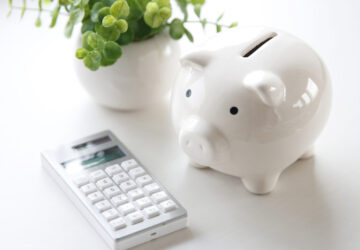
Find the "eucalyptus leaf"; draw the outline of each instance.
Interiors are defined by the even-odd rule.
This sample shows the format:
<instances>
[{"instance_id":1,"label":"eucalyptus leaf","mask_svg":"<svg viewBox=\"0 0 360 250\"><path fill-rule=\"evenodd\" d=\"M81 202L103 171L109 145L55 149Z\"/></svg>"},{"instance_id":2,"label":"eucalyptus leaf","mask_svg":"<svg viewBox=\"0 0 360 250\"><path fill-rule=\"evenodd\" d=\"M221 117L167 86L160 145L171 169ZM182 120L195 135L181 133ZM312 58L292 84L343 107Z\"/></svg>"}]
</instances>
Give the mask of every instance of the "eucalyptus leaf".
<instances>
[{"instance_id":1,"label":"eucalyptus leaf","mask_svg":"<svg viewBox=\"0 0 360 250\"><path fill-rule=\"evenodd\" d=\"M51 12L51 17L52 17L51 19L50 28L52 28L56 25L57 19L59 15L61 7L60 5L57 5L55 9Z\"/></svg>"},{"instance_id":2,"label":"eucalyptus leaf","mask_svg":"<svg viewBox=\"0 0 360 250\"><path fill-rule=\"evenodd\" d=\"M187 4L188 4L187 0L176 0L176 2L180 9L184 15L184 21L187 21L188 15L187 8Z\"/></svg>"},{"instance_id":3,"label":"eucalyptus leaf","mask_svg":"<svg viewBox=\"0 0 360 250\"><path fill-rule=\"evenodd\" d=\"M193 36L189 30L185 28L184 27L184 32L187 37L188 38L190 42L194 42L194 40Z\"/></svg>"},{"instance_id":4,"label":"eucalyptus leaf","mask_svg":"<svg viewBox=\"0 0 360 250\"><path fill-rule=\"evenodd\" d=\"M35 25L36 27L40 27L41 25L41 19L39 14L36 20Z\"/></svg>"},{"instance_id":5,"label":"eucalyptus leaf","mask_svg":"<svg viewBox=\"0 0 360 250\"><path fill-rule=\"evenodd\" d=\"M66 25L65 30L65 36L67 37L71 37L73 30L74 26L79 22L81 21L84 16L84 9L76 9L76 8L71 10L69 15L69 19Z\"/></svg>"},{"instance_id":6,"label":"eucalyptus leaf","mask_svg":"<svg viewBox=\"0 0 360 250\"><path fill-rule=\"evenodd\" d=\"M197 17L200 18L201 14L201 9L202 5L198 4L197 3L194 7L194 11Z\"/></svg>"},{"instance_id":7,"label":"eucalyptus leaf","mask_svg":"<svg viewBox=\"0 0 360 250\"><path fill-rule=\"evenodd\" d=\"M224 14L223 12L217 19L217 23L218 22L223 18Z\"/></svg>"},{"instance_id":8,"label":"eucalyptus leaf","mask_svg":"<svg viewBox=\"0 0 360 250\"><path fill-rule=\"evenodd\" d=\"M185 31L183 24L183 22L179 19L175 19L171 22L170 27L170 29L169 33L171 37L175 40L176 40L180 39L183 35Z\"/></svg>"},{"instance_id":9,"label":"eucalyptus leaf","mask_svg":"<svg viewBox=\"0 0 360 250\"><path fill-rule=\"evenodd\" d=\"M216 27L216 31L217 33L221 32L222 28L221 25L217 24Z\"/></svg>"}]
</instances>

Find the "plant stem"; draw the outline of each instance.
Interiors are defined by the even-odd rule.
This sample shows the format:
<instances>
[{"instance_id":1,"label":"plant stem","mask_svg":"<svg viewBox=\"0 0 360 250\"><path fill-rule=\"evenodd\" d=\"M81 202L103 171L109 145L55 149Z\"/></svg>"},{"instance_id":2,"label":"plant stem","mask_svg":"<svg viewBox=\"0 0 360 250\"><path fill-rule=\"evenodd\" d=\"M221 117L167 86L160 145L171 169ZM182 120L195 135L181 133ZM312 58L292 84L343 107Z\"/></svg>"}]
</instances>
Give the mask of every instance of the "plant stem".
<instances>
[{"instance_id":1,"label":"plant stem","mask_svg":"<svg viewBox=\"0 0 360 250\"><path fill-rule=\"evenodd\" d=\"M226 25L217 23L216 22L206 21L206 24L218 25L222 27L229 28L230 28L230 25ZM184 21L184 23L200 23L201 25L202 21L203 20L187 20L189 21Z\"/></svg>"},{"instance_id":2,"label":"plant stem","mask_svg":"<svg viewBox=\"0 0 360 250\"><path fill-rule=\"evenodd\" d=\"M39 11L39 9L37 8L26 7L25 10L34 11ZM11 6L11 9L21 9L22 11L23 7L17 6L16 6ZM51 13L52 11L53 10L46 9L42 9L42 11ZM68 16L68 14L66 13L58 13L61 15Z\"/></svg>"}]
</instances>

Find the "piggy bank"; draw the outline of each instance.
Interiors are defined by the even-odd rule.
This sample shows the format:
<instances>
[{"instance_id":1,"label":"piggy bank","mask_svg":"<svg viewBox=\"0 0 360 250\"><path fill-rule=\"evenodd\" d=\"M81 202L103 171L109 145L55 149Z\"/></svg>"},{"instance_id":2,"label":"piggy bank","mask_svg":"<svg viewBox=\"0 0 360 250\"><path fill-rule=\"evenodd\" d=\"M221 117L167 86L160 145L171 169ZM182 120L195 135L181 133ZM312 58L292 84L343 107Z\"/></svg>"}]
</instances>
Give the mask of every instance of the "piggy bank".
<instances>
[{"instance_id":1,"label":"piggy bank","mask_svg":"<svg viewBox=\"0 0 360 250\"><path fill-rule=\"evenodd\" d=\"M273 190L283 170L298 160L311 157L313 153L314 143L324 127L329 115L331 103L331 85L329 75L325 65L316 52L301 40L289 34L275 29L263 27L249 27L230 30L211 39L201 46L187 54L181 60L182 67L173 88L171 110L173 123L178 136L179 144L193 166L201 168L208 167L227 174L240 177L246 189L255 194L265 194Z\"/></svg>"}]
</instances>

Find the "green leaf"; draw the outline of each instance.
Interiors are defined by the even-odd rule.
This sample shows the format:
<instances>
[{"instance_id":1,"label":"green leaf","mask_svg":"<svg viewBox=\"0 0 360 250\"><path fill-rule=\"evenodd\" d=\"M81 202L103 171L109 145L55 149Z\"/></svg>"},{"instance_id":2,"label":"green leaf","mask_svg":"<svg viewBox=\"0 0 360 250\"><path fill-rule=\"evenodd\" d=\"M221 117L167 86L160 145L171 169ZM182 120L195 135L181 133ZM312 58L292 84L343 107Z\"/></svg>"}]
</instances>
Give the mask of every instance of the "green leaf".
<instances>
[{"instance_id":1,"label":"green leaf","mask_svg":"<svg viewBox=\"0 0 360 250\"><path fill-rule=\"evenodd\" d=\"M41 26L41 22L40 15L38 15L37 20L36 18L35 25L36 27L40 27Z\"/></svg>"},{"instance_id":2,"label":"green leaf","mask_svg":"<svg viewBox=\"0 0 360 250\"><path fill-rule=\"evenodd\" d=\"M118 18L124 19L127 17L128 17L130 11L129 6L125 0L117 0L117 1L113 3L110 9L110 14L114 16L115 18L120 19Z\"/></svg>"},{"instance_id":3,"label":"green leaf","mask_svg":"<svg viewBox=\"0 0 360 250\"><path fill-rule=\"evenodd\" d=\"M76 54L75 55L78 59L82 59L86 57L87 56L89 51L87 49L83 48L80 48L76 50Z\"/></svg>"},{"instance_id":4,"label":"green leaf","mask_svg":"<svg viewBox=\"0 0 360 250\"><path fill-rule=\"evenodd\" d=\"M82 47L90 51L94 49L89 45L87 41L90 34L95 34L95 33L91 31L89 31L85 32L82 36Z\"/></svg>"},{"instance_id":5,"label":"green leaf","mask_svg":"<svg viewBox=\"0 0 360 250\"><path fill-rule=\"evenodd\" d=\"M233 28L239 25L238 24L237 22L234 22L230 24L229 28Z\"/></svg>"},{"instance_id":6,"label":"green leaf","mask_svg":"<svg viewBox=\"0 0 360 250\"><path fill-rule=\"evenodd\" d=\"M103 2L96 2L92 7L90 13L92 22L97 22L98 20L98 13L100 10L101 9L106 6Z\"/></svg>"},{"instance_id":7,"label":"green leaf","mask_svg":"<svg viewBox=\"0 0 360 250\"><path fill-rule=\"evenodd\" d=\"M96 32L100 35L106 40L109 41L113 41L117 40L120 36L121 33L119 29L115 26L108 28L105 27L101 25L97 24L96 23L95 28Z\"/></svg>"},{"instance_id":8,"label":"green leaf","mask_svg":"<svg viewBox=\"0 0 360 250\"><path fill-rule=\"evenodd\" d=\"M26 0L23 0L23 6L21 12L21 18L23 18L26 8Z\"/></svg>"},{"instance_id":9,"label":"green leaf","mask_svg":"<svg viewBox=\"0 0 360 250\"><path fill-rule=\"evenodd\" d=\"M169 32L171 37L175 40L176 40L180 39L183 35L185 31L183 24L183 23L179 18L178 20L177 18L173 20L170 25L170 30Z\"/></svg>"},{"instance_id":10,"label":"green leaf","mask_svg":"<svg viewBox=\"0 0 360 250\"><path fill-rule=\"evenodd\" d=\"M117 60L118 59L108 59L105 57L103 55L100 63L101 66L109 66L114 64Z\"/></svg>"},{"instance_id":11,"label":"green leaf","mask_svg":"<svg viewBox=\"0 0 360 250\"><path fill-rule=\"evenodd\" d=\"M94 51L90 51L86 57L84 58L84 62L85 66L89 68L90 70L94 71L98 69L100 65L101 59L102 57L100 52L96 50L92 50Z\"/></svg>"},{"instance_id":12,"label":"green leaf","mask_svg":"<svg viewBox=\"0 0 360 250\"><path fill-rule=\"evenodd\" d=\"M51 13L51 17L52 17L50 25L50 28L52 28L56 25L57 19L59 15L61 7L62 6L58 5L57 6Z\"/></svg>"},{"instance_id":13,"label":"green leaf","mask_svg":"<svg viewBox=\"0 0 360 250\"><path fill-rule=\"evenodd\" d=\"M81 9L75 8L71 10L69 14L69 19L66 25L65 30L65 36L69 38L72 35L73 29L75 25L76 24L81 21L84 16L84 9Z\"/></svg>"},{"instance_id":14,"label":"green leaf","mask_svg":"<svg viewBox=\"0 0 360 250\"><path fill-rule=\"evenodd\" d=\"M205 18L201 20L201 24L203 29L205 29L207 22L207 18L206 20Z\"/></svg>"},{"instance_id":15,"label":"green leaf","mask_svg":"<svg viewBox=\"0 0 360 250\"><path fill-rule=\"evenodd\" d=\"M171 8L167 7L162 7L159 11L159 13L163 20L165 20L169 19L172 13Z\"/></svg>"},{"instance_id":16,"label":"green leaf","mask_svg":"<svg viewBox=\"0 0 360 250\"><path fill-rule=\"evenodd\" d=\"M97 14L98 18L95 22L99 21L97 22L102 23L103 18L108 15L110 14L110 7L104 7L100 9Z\"/></svg>"},{"instance_id":17,"label":"green leaf","mask_svg":"<svg viewBox=\"0 0 360 250\"><path fill-rule=\"evenodd\" d=\"M106 42L104 49L104 55L107 59L114 60L118 59L122 54L122 50L120 46L116 42L110 41L111 42Z\"/></svg>"},{"instance_id":18,"label":"green leaf","mask_svg":"<svg viewBox=\"0 0 360 250\"><path fill-rule=\"evenodd\" d=\"M191 3L194 5L199 5L197 4L201 5L204 5L205 1L206 0L191 0Z\"/></svg>"},{"instance_id":19,"label":"green leaf","mask_svg":"<svg viewBox=\"0 0 360 250\"><path fill-rule=\"evenodd\" d=\"M180 9L184 15L184 21L187 21L188 15L187 8L187 4L188 4L187 0L176 0L176 2Z\"/></svg>"},{"instance_id":20,"label":"green leaf","mask_svg":"<svg viewBox=\"0 0 360 250\"><path fill-rule=\"evenodd\" d=\"M197 17L200 18L201 14L201 7L203 7L199 4L196 4L194 7L194 11Z\"/></svg>"},{"instance_id":21,"label":"green leaf","mask_svg":"<svg viewBox=\"0 0 360 250\"><path fill-rule=\"evenodd\" d=\"M184 28L184 32L187 37L188 38L190 42L194 42L194 39L192 35L188 29Z\"/></svg>"},{"instance_id":22,"label":"green leaf","mask_svg":"<svg viewBox=\"0 0 360 250\"><path fill-rule=\"evenodd\" d=\"M102 24L103 26L108 28L114 26L117 20L116 19L113 15L110 14L110 15L105 16L102 21Z\"/></svg>"},{"instance_id":23,"label":"green leaf","mask_svg":"<svg viewBox=\"0 0 360 250\"><path fill-rule=\"evenodd\" d=\"M223 18L224 14L223 12L217 19L217 23L218 22Z\"/></svg>"},{"instance_id":24,"label":"green leaf","mask_svg":"<svg viewBox=\"0 0 360 250\"><path fill-rule=\"evenodd\" d=\"M91 19L87 19L87 20L83 22L81 29L81 33L83 34L88 31L94 31L95 27L95 23L94 22L93 23Z\"/></svg>"},{"instance_id":25,"label":"green leaf","mask_svg":"<svg viewBox=\"0 0 360 250\"><path fill-rule=\"evenodd\" d=\"M122 19L116 21L116 25L119 30L121 33L125 33L128 29L128 24L126 20Z\"/></svg>"},{"instance_id":26,"label":"green leaf","mask_svg":"<svg viewBox=\"0 0 360 250\"><path fill-rule=\"evenodd\" d=\"M138 20L142 19L143 15L144 11L145 12L147 4L152 0L131 0L126 2L128 3L130 9L130 13L127 19L128 20Z\"/></svg>"},{"instance_id":27,"label":"green leaf","mask_svg":"<svg viewBox=\"0 0 360 250\"><path fill-rule=\"evenodd\" d=\"M120 37L116 42L120 45L126 45L130 43L134 40L134 32L132 26L133 26L133 22L136 22L134 21L130 21L128 24L128 30L124 33L122 33Z\"/></svg>"},{"instance_id":28,"label":"green leaf","mask_svg":"<svg viewBox=\"0 0 360 250\"><path fill-rule=\"evenodd\" d=\"M11 9L12 7L12 0L8 0L8 4Z\"/></svg>"},{"instance_id":29,"label":"green leaf","mask_svg":"<svg viewBox=\"0 0 360 250\"><path fill-rule=\"evenodd\" d=\"M89 34L87 38L87 43L91 48L99 50L102 50L104 47L105 42L103 38L99 35L93 32Z\"/></svg>"},{"instance_id":30,"label":"green leaf","mask_svg":"<svg viewBox=\"0 0 360 250\"><path fill-rule=\"evenodd\" d=\"M216 24L216 31L217 33L221 32L222 27L220 26L222 25Z\"/></svg>"}]
</instances>

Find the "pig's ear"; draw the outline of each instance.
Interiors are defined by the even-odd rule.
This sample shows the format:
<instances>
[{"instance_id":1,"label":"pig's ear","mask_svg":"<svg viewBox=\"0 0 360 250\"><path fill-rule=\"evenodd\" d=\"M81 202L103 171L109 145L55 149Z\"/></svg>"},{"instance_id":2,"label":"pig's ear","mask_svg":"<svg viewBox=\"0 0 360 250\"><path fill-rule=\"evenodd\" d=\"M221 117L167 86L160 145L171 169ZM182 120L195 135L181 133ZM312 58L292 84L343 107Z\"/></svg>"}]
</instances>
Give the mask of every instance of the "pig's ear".
<instances>
[{"instance_id":1,"label":"pig's ear","mask_svg":"<svg viewBox=\"0 0 360 250\"><path fill-rule=\"evenodd\" d=\"M211 60L211 56L209 51L206 51L205 50L201 51L191 52L185 55L180 61L182 65L190 65L202 68L204 68L208 65Z\"/></svg>"},{"instance_id":2,"label":"pig's ear","mask_svg":"<svg viewBox=\"0 0 360 250\"><path fill-rule=\"evenodd\" d=\"M271 107L278 107L281 103L285 101L286 93L286 88L283 82L279 77L274 74L270 72L264 71L255 71L250 73L245 77L244 82L244 86L252 91L267 105Z\"/></svg>"}]
</instances>

